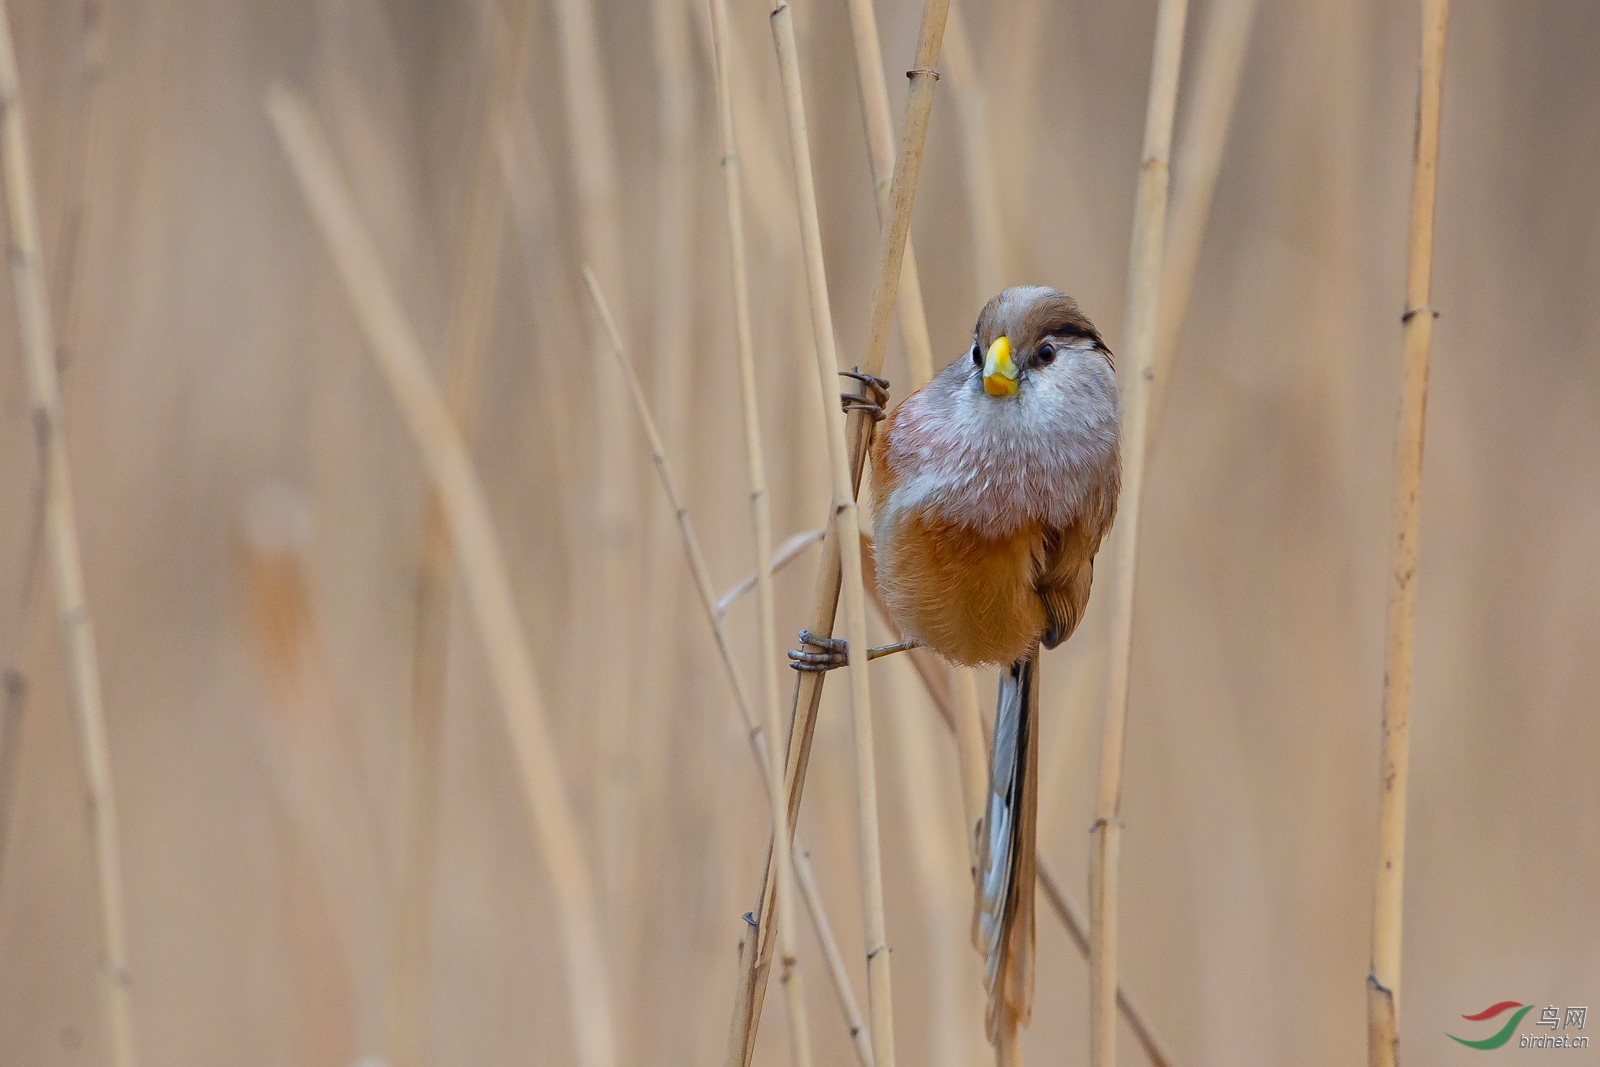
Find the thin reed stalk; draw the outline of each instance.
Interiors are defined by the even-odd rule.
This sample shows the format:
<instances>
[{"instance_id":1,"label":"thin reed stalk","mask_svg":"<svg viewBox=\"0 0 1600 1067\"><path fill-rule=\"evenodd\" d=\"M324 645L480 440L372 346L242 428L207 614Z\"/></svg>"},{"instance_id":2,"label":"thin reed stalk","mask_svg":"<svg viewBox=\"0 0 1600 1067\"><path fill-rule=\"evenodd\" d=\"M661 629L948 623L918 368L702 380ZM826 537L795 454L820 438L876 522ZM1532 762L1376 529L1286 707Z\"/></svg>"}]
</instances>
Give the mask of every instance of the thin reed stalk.
<instances>
[{"instance_id":1,"label":"thin reed stalk","mask_svg":"<svg viewBox=\"0 0 1600 1067\"><path fill-rule=\"evenodd\" d=\"M880 227L886 224L890 211L890 197L896 154L888 93L873 0L847 0L870 165L874 181L875 206ZM932 377L932 353L914 248L908 234L899 282L898 313L908 369L917 387Z\"/></svg>"},{"instance_id":2,"label":"thin reed stalk","mask_svg":"<svg viewBox=\"0 0 1600 1067\"><path fill-rule=\"evenodd\" d=\"M1434 312L1430 305L1437 166L1448 0L1422 0L1420 71L1407 260L1400 409L1395 456L1394 527L1391 586L1388 600L1379 809L1379 854L1376 869L1370 975L1367 979L1369 1059L1370 1067L1393 1067L1397 1063L1410 698L1415 620L1415 581L1419 558L1420 494L1428 368Z\"/></svg>"},{"instance_id":3,"label":"thin reed stalk","mask_svg":"<svg viewBox=\"0 0 1600 1067\"><path fill-rule=\"evenodd\" d=\"M457 430L428 373L422 348L383 270L380 259L305 102L277 84L268 91L266 106L302 191L328 245L374 355L441 500L467 598L500 700L520 785L553 882L558 908L557 924L564 943L578 1062L586 1067L611 1067L616 1061L616 1030L593 878L547 723L526 638L510 589L509 579L478 476Z\"/></svg>"},{"instance_id":4,"label":"thin reed stalk","mask_svg":"<svg viewBox=\"0 0 1600 1067\"><path fill-rule=\"evenodd\" d=\"M731 644L716 609L710 572L686 506L682 502L659 432L608 305L592 272L586 266L583 272L596 312L617 360L646 439L659 480L677 522L684 552L702 605L712 629L713 637L769 798L779 789L769 748L766 728L758 721L746 693L746 687L733 655ZM826 917L805 850L791 827L793 865L816 931L830 965L830 972L853 1037L865 1032L832 929ZM870 1067L870 1058L861 1062Z\"/></svg>"},{"instance_id":5,"label":"thin reed stalk","mask_svg":"<svg viewBox=\"0 0 1600 1067\"><path fill-rule=\"evenodd\" d=\"M775 613L771 563L772 532L755 372L737 135L732 107L726 0L711 0L713 57L722 152L723 183L729 239L732 293L746 452L751 488L749 497L756 563L761 672L772 786L769 790L777 876L775 897L780 976L788 1014L792 1064L796 1067L808 1067L812 1060L801 973L797 964L792 903L798 894L792 859L792 839L787 825L788 790L778 738L782 736L779 681L777 676Z\"/></svg>"},{"instance_id":6,"label":"thin reed stalk","mask_svg":"<svg viewBox=\"0 0 1600 1067\"><path fill-rule=\"evenodd\" d=\"M8 7L0 0L0 171L3 175L10 240L9 260L26 378L45 493L45 544L50 561L88 800L88 813L98 881L106 1038L115 1067L135 1067L136 1057L118 821L93 624L86 597L68 458L64 441L56 343L40 237L40 226L16 55Z\"/></svg>"},{"instance_id":7,"label":"thin reed stalk","mask_svg":"<svg viewBox=\"0 0 1600 1067\"><path fill-rule=\"evenodd\" d=\"M767 567L770 573L775 574L794 561L810 546L822 540L827 532L824 528L818 528L793 534L774 550ZM754 588L758 579L758 567L725 591L716 601L715 608L718 618L722 617L736 600Z\"/></svg>"},{"instance_id":8,"label":"thin reed stalk","mask_svg":"<svg viewBox=\"0 0 1600 1067\"><path fill-rule=\"evenodd\" d=\"M873 0L848 0L860 90L880 226L885 225L890 213L890 194L895 164L891 114ZM987 762L978 755L984 746L974 673L963 668L954 674L963 800L970 868L975 871L979 862L977 828L987 796ZM932 353L913 245L908 232L900 278L898 311L910 380L908 392L921 388L933 377Z\"/></svg>"},{"instance_id":9,"label":"thin reed stalk","mask_svg":"<svg viewBox=\"0 0 1600 1067\"><path fill-rule=\"evenodd\" d=\"M1118 984L1118 922L1122 779L1124 759L1138 535L1158 311L1169 173L1168 163L1188 0L1161 0L1158 9L1151 80L1131 245L1127 303L1122 350L1123 466L1119 515L1112 536L1108 597L1111 607L1108 647L1108 679L1096 813L1092 831L1090 888L1090 1067L1114 1067Z\"/></svg>"},{"instance_id":10,"label":"thin reed stalk","mask_svg":"<svg viewBox=\"0 0 1600 1067\"><path fill-rule=\"evenodd\" d=\"M453 577L449 536L438 492L430 487L425 494L412 659L412 698L404 764L402 862L389 977L388 1050L393 1067L417 1067L422 1062L425 1034L429 926L438 853L438 810L442 753L443 710L447 670ZM491 63L468 184L467 222L461 249L461 272L446 346L445 403L451 420L464 440L470 442L476 422L483 358L491 326L504 236L505 196L499 162L499 144L524 77L536 8L531 0L523 0L507 28L493 14L486 19Z\"/></svg>"},{"instance_id":11,"label":"thin reed stalk","mask_svg":"<svg viewBox=\"0 0 1600 1067\"><path fill-rule=\"evenodd\" d=\"M851 550L840 553L850 697L853 714L858 823L871 1043L875 1067L895 1067L892 1010L891 962L884 908L873 726L867 654L869 640L859 551L860 527L855 495L857 472L853 472L844 412L838 407L839 369L825 269L792 13L786 0L777 0L772 15L772 26L787 117L801 228L803 259L810 302L819 397L827 425L827 446L832 477L835 542Z\"/></svg>"},{"instance_id":12,"label":"thin reed stalk","mask_svg":"<svg viewBox=\"0 0 1600 1067\"><path fill-rule=\"evenodd\" d=\"M1155 374L1149 421L1151 439L1158 442L1169 391L1171 369L1177 354L1222 161L1258 0L1217 0L1210 7L1199 50L1187 122L1177 152L1168 231L1162 265L1161 300L1153 358Z\"/></svg>"},{"instance_id":13,"label":"thin reed stalk","mask_svg":"<svg viewBox=\"0 0 1600 1067\"><path fill-rule=\"evenodd\" d=\"M566 114L581 254L613 293L625 292L622 204L617 153L593 0L555 0L552 6L558 35L563 104ZM621 384L603 362L593 395L592 450L595 460L590 559L597 559L598 585L593 594L580 596L576 611L583 648L634 649L635 611L627 609L640 583L638 532L634 504L637 482L631 424L621 398ZM596 753L594 804L601 830L600 870L608 904L619 909L629 906L635 831L634 778L630 764L633 655L591 673ZM628 336L630 317L624 307L623 334ZM597 333L591 346L598 350L605 342Z\"/></svg>"},{"instance_id":14,"label":"thin reed stalk","mask_svg":"<svg viewBox=\"0 0 1600 1067\"><path fill-rule=\"evenodd\" d=\"M944 46L944 55L957 108L963 178L966 188L975 288L979 307L1003 287L1004 271L1002 267L1003 237L999 190L995 178L997 169L988 112L988 94L980 75L960 2L952 0Z\"/></svg>"},{"instance_id":15,"label":"thin reed stalk","mask_svg":"<svg viewBox=\"0 0 1600 1067\"><path fill-rule=\"evenodd\" d=\"M664 440L678 444L688 441L695 381L693 337L697 272L694 257L700 248L698 164L701 138L695 124L697 86L691 52L689 7L703 0L649 0L656 124L653 277L649 334L651 398ZM637 846L628 862L622 887L627 900L636 902L680 847L668 824L691 813L679 808L672 789L675 763L659 756L670 748L677 719L671 714L634 714L628 737ZM666 935L653 908L629 905L625 939L619 947L619 973L629 975L640 1024L631 1028L630 1060L643 1059L655 1048L659 1023L643 1015L653 1003L670 1004L658 994L673 987L668 977L681 961L662 944ZM685 589L676 524L662 509L639 508L639 527L643 535L642 634L670 634L679 624ZM675 641L640 640L632 703L637 709L672 706L683 656Z\"/></svg>"},{"instance_id":16,"label":"thin reed stalk","mask_svg":"<svg viewBox=\"0 0 1600 1067\"><path fill-rule=\"evenodd\" d=\"M877 375L882 369L927 131L937 73L934 68L938 58L949 0L925 0L900 147L891 187L889 220L882 230L866 348L858 370ZM775 876L770 855L756 914L759 920L754 943L743 952L734 1005L726 1067L748 1067L753 1052L755 1027L763 1004L773 942L766 932L774 904ZM789 798L788 817L791 831L798 817L825 675L807 673L798 681L789 738L786 772ZM841 543L830 525L818 570L809 629L817 634L831 635L840 594L842 576ZM852 492L858 489L873 423L858 410L847 419L847 438L850 444L847 471L852 477Z\"/></svg>"}]
</instances>

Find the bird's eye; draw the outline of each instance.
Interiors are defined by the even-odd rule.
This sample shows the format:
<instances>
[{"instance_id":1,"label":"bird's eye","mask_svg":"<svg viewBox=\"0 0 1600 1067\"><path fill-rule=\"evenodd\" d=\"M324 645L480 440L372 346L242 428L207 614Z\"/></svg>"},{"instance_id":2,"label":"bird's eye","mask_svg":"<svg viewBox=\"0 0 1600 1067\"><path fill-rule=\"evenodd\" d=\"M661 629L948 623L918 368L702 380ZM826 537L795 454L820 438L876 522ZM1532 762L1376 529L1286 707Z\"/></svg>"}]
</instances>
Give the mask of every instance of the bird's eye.
<instances>
[{"instance_id":1,"label":"bird's eye","mask_svg":"<svg viewBox=\"0 0 1600 1067\"><path fill-rule=\"evenodd\" d=\"M1054 361L1058 352L1052 344L1047 343L1040 346L1036 356L1036 362L1041 365L1047 365Z\"/></svg>"},{"instance_id":2,"label":"bird's eye","mask_svg":"<svg viewBox=\"0 0 1600 1067\"><path fill-rule=\"evenodd\" d=\"M975 341L970 352L974 365L981 366L983 362L983 358L978 344Z\"/></svg>"}]
</instances>

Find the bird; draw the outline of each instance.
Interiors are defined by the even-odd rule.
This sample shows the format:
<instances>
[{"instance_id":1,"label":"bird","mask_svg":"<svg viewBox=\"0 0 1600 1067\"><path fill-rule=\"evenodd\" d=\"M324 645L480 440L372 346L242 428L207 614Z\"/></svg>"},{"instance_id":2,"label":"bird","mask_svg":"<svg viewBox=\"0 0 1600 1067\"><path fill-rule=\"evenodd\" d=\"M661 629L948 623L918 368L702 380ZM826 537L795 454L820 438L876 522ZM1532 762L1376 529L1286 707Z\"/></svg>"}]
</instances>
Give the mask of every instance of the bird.
<instances>
[{"instance_id":1,"label":"bird","mask_svg":"<svg viewBox=\"0 0 1600 1067\"><path fill-rule=\"evenodd\" d=\"M985 305L975 323L970 349L886 414L887 382L852 372L864 389L844 397L845 406L881 415L870 450L873 547L880 599L903 640L869 652L869 657L920 645L961 666L1001 666L986 805L979 834L972 938L985 964L987 1037L999 1047L1002 1034L1029 1023L1033 995L1035 847L1038 776L1038 657L1068 639L1082 619L1090 595L1094 558L1115 517L1120 485L1120 403L1113 354L1076 301L1052 287L1029 285L1005 289ZM801 633L806 649L789 654L800 670L830 669L845 662L844 642Z\"/></svg>"}]
</instances>

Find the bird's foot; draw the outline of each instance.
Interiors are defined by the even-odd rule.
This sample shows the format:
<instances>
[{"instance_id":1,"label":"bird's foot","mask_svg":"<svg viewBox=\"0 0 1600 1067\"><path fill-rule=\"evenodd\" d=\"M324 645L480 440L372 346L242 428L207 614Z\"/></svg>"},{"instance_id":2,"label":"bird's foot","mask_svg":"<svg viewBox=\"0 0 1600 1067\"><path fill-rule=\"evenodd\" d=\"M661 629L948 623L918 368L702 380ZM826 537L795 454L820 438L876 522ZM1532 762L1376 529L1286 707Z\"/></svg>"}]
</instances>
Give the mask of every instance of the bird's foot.
<instances>
[{"instance_id":1,"label":"bird's foot","mask_svg":"<svg viewBox=\"0 0 1600 1067\"><path fill-rule=\"evenodd\" d=\"M819 673L845 666L847 662L847 643L844 639L814 636L809 630L802 629L798 633L798 639L803 649L789 651L790 666L797 671Z\"/></svg>"},{"instance_id":2,"label":"bird's foot","mask_svg":"<svg viewBox=\"0 0 1600 1067\"><path fill-rule=\"evenodd\" d=\"M858 368L847 372L839 372L840 376L853 379L860 384L860 392L846 392L841 394L842 407L846 413L856 410L865 411L874 422L882 421L885 416L885 408L890 396L890 383L883 377L862 373Z\"/></svg>"},{"instance_id":3,"label":"bird's foot","mask_svg":"<svg viewBox=\"0 0 1600 1067\"><path fill-rule=\"evenodd\" d=\"M805 649L789 651L790 666L797 671L820 673L846 666L848 662L848 645L845 639L815 636L807 630L800 630L797 637ZM869 648L866 657L868 661L920 646L916 640L908 639L886 645Z\"/></svg>"}]
</instances>

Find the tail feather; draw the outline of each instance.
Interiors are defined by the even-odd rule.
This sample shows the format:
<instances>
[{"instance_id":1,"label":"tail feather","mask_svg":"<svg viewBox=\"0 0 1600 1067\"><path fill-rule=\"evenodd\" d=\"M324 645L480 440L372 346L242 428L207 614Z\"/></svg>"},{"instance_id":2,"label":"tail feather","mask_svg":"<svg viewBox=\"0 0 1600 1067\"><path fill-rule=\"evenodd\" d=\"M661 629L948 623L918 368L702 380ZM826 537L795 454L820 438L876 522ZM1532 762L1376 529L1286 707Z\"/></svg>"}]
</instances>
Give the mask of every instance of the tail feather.
<instances>
[{"instance_id":1,"label":"tail feather","mask_svg":"<svg viewBox=\"0 0 1600 1067\"><path fill-rule=\"evenodd\" d=\"M973 934L977 949L984 958L988 1003L986 1026L991 1042L998 1042L1003 1032L1029 1023L1034 983L1034 896L1036 873L1037 759L1037 647L1002 674L996 711L989 798L980 843L981 856Z\"/></svg>"}]
</instances>

